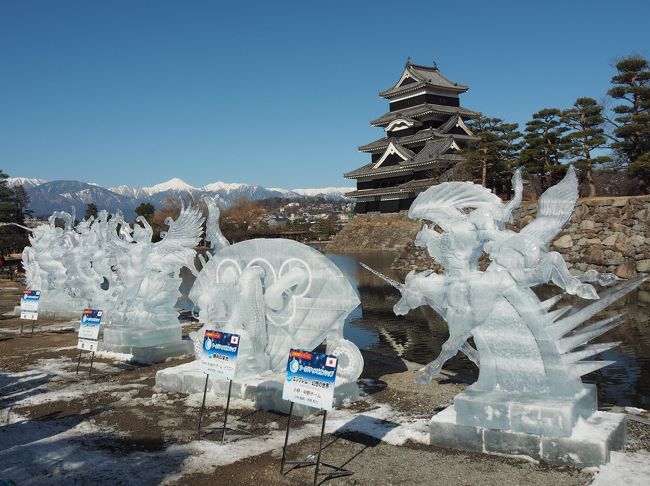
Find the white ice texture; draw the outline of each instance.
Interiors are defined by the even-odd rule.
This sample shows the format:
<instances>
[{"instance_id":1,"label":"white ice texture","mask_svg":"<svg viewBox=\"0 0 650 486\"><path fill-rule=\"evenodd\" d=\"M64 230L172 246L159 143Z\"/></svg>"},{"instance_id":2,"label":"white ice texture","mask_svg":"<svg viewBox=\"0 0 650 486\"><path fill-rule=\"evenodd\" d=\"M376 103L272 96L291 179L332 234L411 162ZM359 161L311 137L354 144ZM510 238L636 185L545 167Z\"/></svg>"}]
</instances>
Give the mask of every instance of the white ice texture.
<instances>
[{"instance_id":1,"label":"white ice texture","mask_svg":"<svg viewBox=\"0 0 650 486\"><path fill-rule=\"evenodd\" d=\"M23 253L27 287L42 290L39 310L77 312L89 307L105 310L104 341L111 344L142 347L174 342L181 340L181 330L175 305L180 295L180 269L184 266L194 269L195 247L200 239L203 219L197 208L181 206L179 217L175 220L168 218L164 223L169 227L157 244L152 242L153 230L144 218L138 217L132 228L119 213L112 215L100 210L98 216L74 225L75 215L56 211L47 224L34 229L30 238L31 246L26 248ZM64 222L64 228L54 226L58 219Z\"/></svg>"},{"instance_id":2,"label":"white ice texture","mask_svg":"<svg viewBox=\"0 0 650 486\"><path fill-rule=\"evenodd\" d=\"M595 388L581 384L581 376L612 363L587 359L618 345L614 343L586 345L589 341L618 325L619 316L602 319L582 327L583 323L616 300L639 286L643 278L626 281L609 289L599 296L588 282L615 283L616 277L591 271L580 278L571 275L561 254L549 250L548 245L570 219L578 196L577 178L572 166L562 181L545 192L539 200L537 218L517 233L506 228L513 211L521 202L522 180L518 170L513 176L514 198L506 204L484 187L468 182L447 182L431 187L416 198L409 211L409 217L431 221L435 227L424 225L414 241L443 266L445 272L441 275L431 271L409 273L403 285L373 271L400 290L402 297L394 307L395 314L402 315L424 304L432 307L448 324L449 336L437 358L419 371L416 380L421 383L428 383L439 374L445 362L461 351L480 367L479 380L454 399L459 424L553 436L568 437L579 417L586 418L597 410ZM542 302L530 287L552 282L563 291ZM554 308L565 293L575 295L592 303ZM492 261L484 272L478 269L478 259L484 251ZM466 341L473 337L476 349Z\"/></svg>"},{"instance_id":3,"label":"white ice texture","mask_svg":"<svg viewBox=\"0 0 650 486\"><path fill-rule=\"evenodd\" d=\"M207 328L241 335L236 375L239 380L269 372L283 372L290 348L298 348L311 351L325 340L327 344L326 352L339 357L337 380L343 382L356 380L363 369L363 359L357 347L343 337L344 321L348 314L359 305L359 298L348 280L332 262L316 250L292 240L278 239L256 239L225 246L217 225L218 218L208 217L208 230L215 252L207 262L202 258L203 265L189 296L200 311L198 320L205 325L190 337L194 339L197 358L200 354L203 334Z\"/></svg>"}]
</instances>

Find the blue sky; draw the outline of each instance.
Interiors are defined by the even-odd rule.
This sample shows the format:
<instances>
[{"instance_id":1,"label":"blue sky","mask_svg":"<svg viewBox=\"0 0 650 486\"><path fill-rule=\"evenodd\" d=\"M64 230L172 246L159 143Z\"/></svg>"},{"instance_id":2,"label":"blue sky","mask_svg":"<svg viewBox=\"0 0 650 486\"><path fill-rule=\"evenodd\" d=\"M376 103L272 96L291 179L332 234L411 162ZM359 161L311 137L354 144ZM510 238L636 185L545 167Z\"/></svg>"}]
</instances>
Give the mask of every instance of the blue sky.
<instances>
[{"instance_id":1,"label":"blue sky","mask_svg":"<svg viewBox=\"0 0 650 486\"><path fill-rule=\"evenodd\" d=\"M82 180L106 185L151 185L177 176L197 187L218 180L288 188L351 185L341 174L370 161L355 148L383 136L384 132L368 123L388 110L388 103L376 95L399 79L407 55L416 63L429 64L435 60L445 76L471 87L461 98L463 106L524 125L533 112L545 107L565 108L581 96L604 98L616 59L634 52L650 58L650 1L445 2L421 1L224 2L208 1L0 1L0 168L13 176Z\"/></svg>"}]
</instances>

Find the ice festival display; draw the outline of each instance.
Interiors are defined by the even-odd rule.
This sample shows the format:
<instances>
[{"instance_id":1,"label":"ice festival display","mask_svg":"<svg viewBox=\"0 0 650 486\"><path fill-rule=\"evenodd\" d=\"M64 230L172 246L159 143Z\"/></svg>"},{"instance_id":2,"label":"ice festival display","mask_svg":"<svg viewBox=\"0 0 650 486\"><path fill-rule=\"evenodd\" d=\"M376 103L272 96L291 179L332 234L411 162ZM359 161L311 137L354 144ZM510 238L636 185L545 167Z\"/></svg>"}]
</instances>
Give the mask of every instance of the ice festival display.
<instances>
[{"instance_id":1,"label":"ice festival display","mask_svg":"<svg viewBox=\"0 0 650 486\"><path fill-rule=\"evenodd\" d=\"M596 386L582 383L581 377L612 362L591 359L620 343L587 343L618 325L620 314L583 324L609 305L641 284L643 277L618 283L615 276L589 271L579 277L573 276L559 253L549 250L548 246L570 219L578 196L578 182L572 166L562 181L545 192L538 201L538 216L518 233L505 228L521 199L522 179L518 170L513 177L515 197L506 204L484 187L467 182L446 182L430 188L418 196L409 210L409 217L431 221L435 227L424 226L415 239L445 269L441 275L431 271L408 273L404 284L396 282L370 269L396 287L403 295L393 309L401 316L422 305L428 305L448 323L449 335L438 357L419 371L415 380L426 385L439 374L445 362L461 351L480 368L478 380L454 398L454 404L433 417L430 425L431 443L438 446L476 451L525 455L548 462L582 467L607 463L610 450L622 448L625 440L624 415L597 411ZM542 302L530 288L551 282L561 289L558 294ZM580 297L578 304L560 306L566 294ZM479 270L478 260L483 252L491 261L485 270ZM603 285L617 283L599 295L589 281Z\"/></svg>"},{"instance_id":2,"label":"ice festival display","mask_svg":"<svg viewBox=\"0 0 650 486\"><path fill-rule=\"evenodd\" d=\"M46 316L73 319L78 319L84 308L97 308L105 311L104 337L98 350L117 352L129 355L136 361L151 362L192 351L191 341L182 340L181 329L175 305L180 295L180 269L185 266L194 271L195 246L199 243L203 220L198 208L181 206L179 217L175 220L167 218L168 229L157 244L152 242L153 230L144 218L138 217L132 228L119 213L111 215L104 211L75 225L75 214L55 211L47 224L31 229L30 244L22 253L27 287L43 291L39 311ZM56 226L57 219L63 221L63 228Z\"/></svg>"},{"instance_id":3,"label":"ice festival display","mask_svg":"<svg viewBox=\"0 0 650 486\"><path fill-rule=\"evenodd\" d=\"M205 378L198 361L206 328L240 335L237 370L233 382L233 396L251 399L262 408L287 411L289 404L281 399L284 374L290 349L295 348L311 351L326 340L328 354L335 354L339 359L335 399L337 403L358 396L356 381L363 369L363 359L357 346L343 338L343 326L347 315L360 304L357 294L342 272L327 258L316 250L295 241L282 239L256 239L228 245L218 229L217 207L210 207L206 237L212 242L213 254L207 261L201 256L202 268L189 294L190 299L199 309L199 319L203 327L190 335L195 343L196 361L173 368L168 368L157 373L156 384L169 391L203 392ZM226 381L212 378L209 385L212 393L225 393Z\"/></svg>"}]
</instances>

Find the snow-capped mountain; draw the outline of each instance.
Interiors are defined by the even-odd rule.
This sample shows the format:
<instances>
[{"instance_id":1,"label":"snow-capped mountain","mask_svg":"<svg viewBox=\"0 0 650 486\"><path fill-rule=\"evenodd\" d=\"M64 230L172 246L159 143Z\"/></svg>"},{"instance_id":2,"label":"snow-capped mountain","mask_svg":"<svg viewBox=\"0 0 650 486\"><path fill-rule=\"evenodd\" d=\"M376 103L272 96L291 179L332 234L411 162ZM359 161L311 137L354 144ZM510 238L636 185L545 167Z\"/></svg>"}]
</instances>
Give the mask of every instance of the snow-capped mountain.
<instances>
[{"instance_id":1,"label":"snow-capped mountain","mask_svg":"<svg viewBox=\"0 0 650 486\"><path fill-rule=\"evenodd\" d=\"M88 204L93 203L100 209L105 209L111 212L122 211L127 219L134 217L134 209L140 204L136 199L118 194L102 187L77 181L53 181L31 187L25 187L30 200L29 209L33 211L35 217L49 216L52 212L57 210L70 211L73 206L78 218L82 219Z\"/></svg>"},{"instance_id":2,"label":"snow-capped mountain","mask_svg":"<svg viewBox=\"0 0 650 486\"><path fill-rule=\"evenodd\" d=\"M302 196L317 197L323 197L340 198L345 197L345 193L352 191L355 188L351 187L325 187L327 188L305 189L293 189L292 192L296 193Z\"/></svg>"},{"instance_id":3,"label":"snow-capped mountain","mask_svg":"<svg viewBox=\"0 0 650 486\"><path fill-rule=\"evenodd\" d=\"M6 182L9 187L13 187L23 185L25 188L37 186L41 184L48 182L43 179L34 178L14 177L10 177L6 179Z\"/></svg>"},{"instance_id":4,"label":"snow-capped mountain","mask_svg":"<svg viewBox=\"0 0 650 486\"><path fill-rule=\"evenodd\" d=\"M251 200L274 198L296 199L318 197L334 200L343 199L345 193L354 189L349 187L304 189L265 188L261 186L236 183L215 182L201 187L195 187L178 178L147 187L134 187L123 185L107 189L95 184L73 181L60 181L44 182L39 179L16 178L7 179L12 186L23 184L31 200L30 207L36 217L48 216L55 210L70 211L71 205L82 217L88 203L95 203L99 209L105 209L111 212L121 210L127 218L131 218L136 207L143 202L150 202L156 207L162 206L169 197L189 196L199 198L208 196L217 199L221 206L226 207L232 204L238 196L242 196Z\"/></svg>"}]
</instances>

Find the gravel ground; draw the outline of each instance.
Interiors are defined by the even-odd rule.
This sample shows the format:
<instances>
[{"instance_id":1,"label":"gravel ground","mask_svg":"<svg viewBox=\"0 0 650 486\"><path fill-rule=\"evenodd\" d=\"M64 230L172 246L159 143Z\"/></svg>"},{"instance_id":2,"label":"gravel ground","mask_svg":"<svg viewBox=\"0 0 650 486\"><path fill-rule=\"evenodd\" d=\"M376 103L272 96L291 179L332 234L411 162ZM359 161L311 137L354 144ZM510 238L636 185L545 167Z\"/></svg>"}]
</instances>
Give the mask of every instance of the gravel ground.
<instances>
[{"instance_id":1,"label":"gravel ground","mask_svg":"<svg viewBox=\"0 0 650 486\"><path fill-rule=\"evenodd\" d=\"M187 361L173 360L152 366L139 366L100 357L95 360L95 370L89 378L87 358L83 360L80 375L75 375L77 361L76 334L71 323L38 322L34 336L19 337L20 319L1 315L18 303L20 290L9 282L0 281L0 476L19 480L18 484L78 483L153 484L164 482L172 484L286 485L311 484L314 470L310 467L296 469L282 477L279 472L281 445L287 417L281 414L254 410L245 402L234 401L231 407L233 425L253 431L255 437L236 441L222 449L210 442L219 438L209 427L222 419L223 407L209 401L204 422L206 426L204 441L198 442L196 428L199 402L195 397L155 390L154 385L157 370ZM333 485L498 485L533 484L560 486L589 484L594 477L590 473L503 457L446 450L411 441L398 446L360 433L334 432L325 436L324 461L353 471L355 475L327 481ZM446 374L429 386L415 385L412 372L418 365L365 352L366 365L363 377L364 399L350 407L358 416L385 405L400 420L424 421L453 402L453 397L467 385L468 377ZM302 459L317 448L317 433L303 433L307 430L318 430L320 417L294 420L292 430L307 437L290 444L289 459ZM93 433L73 435L65 439L73 451L62 459L45 463L36 445L53 441L66 431L83 430L86 425ZM650 426L640 417L628 424L628 451L650 450ZM102 459L87 469L94 470L93 475L80 468L68 467L80 450ZM220 455L230 447L239 447L247 457L230 463ZM22 458L19 464L3 464L3 454L12 459ZM201 461L202 467L190 466L193 459ZM133 481L129 480L130 467L135 471ZM266 441L270 437L279 438L279 442ZM190 451L185 456L174 451ZM218 466L210 465L211 456Z\"/></svg>"}]
</instances>

